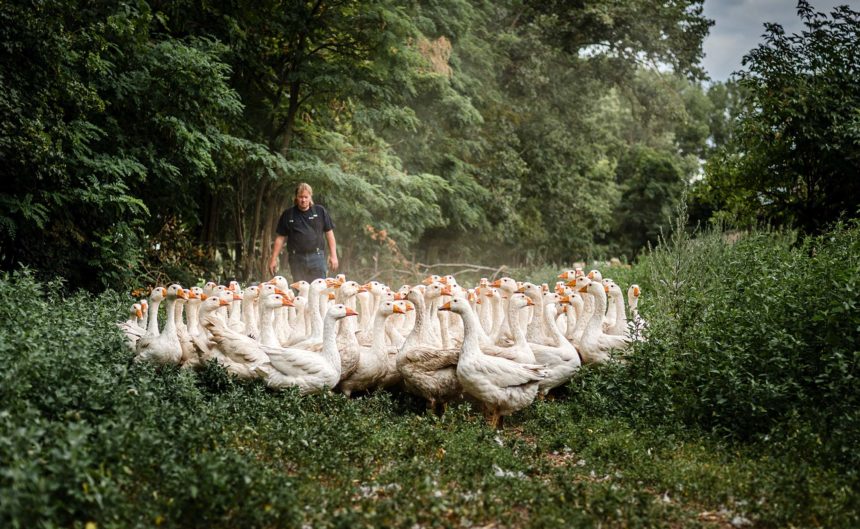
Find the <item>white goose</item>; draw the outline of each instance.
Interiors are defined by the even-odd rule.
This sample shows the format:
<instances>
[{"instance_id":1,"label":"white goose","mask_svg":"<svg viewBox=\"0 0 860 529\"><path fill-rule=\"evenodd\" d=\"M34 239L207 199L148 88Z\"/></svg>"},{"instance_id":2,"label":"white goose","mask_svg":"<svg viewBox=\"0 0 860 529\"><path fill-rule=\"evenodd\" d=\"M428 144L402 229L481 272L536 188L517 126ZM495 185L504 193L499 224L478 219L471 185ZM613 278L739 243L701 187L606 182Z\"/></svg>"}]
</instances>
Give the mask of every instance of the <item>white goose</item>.
<instances>
[{"instance_id":1,"label":"white goose","mask_svg":"<svg viewBox=\"0 0 860 529\"><path fill-rule=\"evenodd\" d=\"M491 337L494 343L498 345L509 345L509 340L513 339L511 332L511 321L509 317L509 306L511 297L519 288L518 283L513 279L509 277L504 277L492 283L493 287L498 289L501 296L501 306L506 317L501 322L500 326Z\"/></svg>"},{"instance_id":2,"label":"white goose","mask_svg":"<svg viewBox=\"0 0 860 529\"><path fill-rule=\"evenodd\" d=\"M638 308L638 304L641 293L641 288L636 284L632 284L628 290L628 303L631 315L630 332L631 337L637 341L642 341L646 340L646 332L648 327L648 323L639 313Z\"/></svg>"},{"instance_id":3,"label":"white goose","mask_svg":"<svg viewBox=\"0 0 860 529\"><path fill-rule=\"evenodd\" d=\"M165 324L164 329L157 335L148 334L138 339L136 361L147 361L162 365L169 364L179 365L182 354L182 349L177 335L175 317L175 306L177 297L186 298L185 290L178 284L172 284L166 289L165 300L166 298ZM151 318L150 322L156 333L158 328L157 317ZM153 303L151 308L152 316L156 316L157 310L157 303Z\"/></svg>"},{"instance_id":4,"label":"white goose","mask_svg":"<svg viewBox=\"0 0 860 529\"><path fill-rule=\"evenodd\" d=\"M140 303L133 303L129 310L129 316L127 320L123 322L118 322L117 325L123 332L126 346L132 351L136 351L136 344L139 339L146 334L146 330L137 323L143 318L143 311Z\"/></svg>"},{"instance_id":5,"label":"white goose","mask_svg":"<svg viewBox=\"0 0 860 529\"><path fill-rule=\"evenodd\" d=\"M442 306L439 310L449 310L460 315L464 325L464 340L456 370L458 379L465 392L481 402L489 412L489 424L495 428L501 426L503 416L510 414L529 405L537 395L539 382L546 376L543 366L516 362L505 358L484 355L479 348L477 329L480 323L466 299L454 298Z\"/></svg>"},{"instance_id":6,"label":"white goose","mask_svg":"<svg viewBox=\"0 0 860 529\"><path fill-rule=\"evenodd\" d=\"M381 303L374 318L372 330L373 341L371 347L362 347L359 351L359 362L354 372L349 376L342 379L340 385L341 391L349 397L353 391L367 390L377 386L387 376L389 349L396 349L385 345L385 325L387 317L397 311L402 310L392 301L386 301Z\"/></svg>"},{"instance_id":7,"label":"white goose","mask_svg":"<svg viewBox=\"0 0 860 529\"><path fill-rule=\"evenodd\" d=\"M277 389L297 387L301 394L315 393L336 387L341 378L341 361L336 342L336 322L346 316L357 316L356 312L342 304L337 304L330 306L323 321L323 347L320 355L300 349L262 346L270 361L257 368L257 372L264 377L268 386Z\"/></svg>"},{"instance_id":8,"label":"white goose","mask_svg":"<svg viewBox=\"0 0 860 529\"><path fill-rule=\"evenodd\" d=\"M629 331L623 297L623 293L620 287L616 283L612 282L608 285L608 298L610 305L615 307L612 319L612 324L605 332L610 335L625 336Z\"/></svg>"},{"instance_id":9,"label":"white goose","mask_svg":"<svg viewBox=\"0 0 860 529\"><path fill-rule=\"evenodd\" d=\"M210 346L219 362L223 364L228 373L232 374L243 380L257 378L256 368L269 360L257 341L232 329L218 318L208 317L201 322L209 332L214 345ZM223 296L221 301L228 301Z\"/></svg>"},{"instance_id":10,"label":"white goose","mask_svg":"<svg viewBox=\"0 0 860 529\"><path fill-rule=\"evenodd\" d=\"M603 334L602 328L603 316L606 304L606 294L604 285L599 281L589 281L585 286L580 288L580 292L587 293L592 297L594 305L594 312L591 316L580 342L578 349L586 363L603 363L609 360L609 350L625 348L630 340L622 336L615 336Z\"/></svg>"},{"instance_id":11,"label":"white goose","mask_svg":"<svg viewBox=\"0 0 860 529\"><path fill-rule=\"evenodd\" d=\"M309 333L301 336L293 336L288 340L287 345L292 348L311 350L320 350L322 345L323 323L320 311L320 306L322 298L328 299L328 294L326 290L328 286L325 278L317 278L310 283L310 287L308 293L308 303L305 310L306 316L306 321L310 321L310 328Z\"/></svg>"},{"instance_id":12,"label":"white goose","mask_svg":"<svg viewBox=\"0 0 860 529\"><path fill-rule=\"evenodd\" d=\"M544 308L546 319L549 325L550 331L557 344L556 346L552 346L540 344L530 344L537 363L545 364L547 368L547 377L539 383L540 392L545 394L550 390L567 382L581 366L581 359L575 347L565 338L556 325L557 306L561 301L561 297L554 293L546 293L545 298L546 302Z\"/></svg>"},{"instance_id":13,"label":"white goose","mask_svg":"<svg viewBox=\"0 0 860 529\"><path fill-rule=\"evenodd\" d=\"M425 328L427 317L424 295L418 287L414 287L407 293L407 299L415 305L415 324L397 355L396 368L402 377L406 390L422 397L427 401L427 407L435 412L438 404L444 405L462 394L462 388L456 375L456 367L460 352L460 348L441 349L435 344L422 343L422 337L426 335Z\"/></svg>"}]
</instances>

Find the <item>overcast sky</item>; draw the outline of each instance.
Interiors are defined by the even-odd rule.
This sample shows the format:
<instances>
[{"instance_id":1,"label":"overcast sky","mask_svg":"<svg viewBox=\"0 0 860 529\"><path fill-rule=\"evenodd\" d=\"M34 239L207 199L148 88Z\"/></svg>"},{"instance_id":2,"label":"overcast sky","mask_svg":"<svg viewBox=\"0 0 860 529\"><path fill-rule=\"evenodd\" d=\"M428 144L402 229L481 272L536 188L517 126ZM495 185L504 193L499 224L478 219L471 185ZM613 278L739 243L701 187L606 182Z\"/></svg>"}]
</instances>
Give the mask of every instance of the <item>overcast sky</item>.
<instances>
[{"instance_id":1,"label":"overcast sky","mask_svg":"<svg viewBox=\"0 0 860 529\"><path fill-rule=\"evenodd\" d=\"M704 67L714 81L726 81L731 73L741 68L742 57L759 44L765 31L763 25L766 21L780 23L785 29L787 34L799 32L803 27L802 23L796 12L796 0L704 0L704 15L715 22L704 42ZM834 5L848 5L854 10L860 10L860 0L810 0L810 4L818 11L829 14Z\"/></svg>"}]
</instances>

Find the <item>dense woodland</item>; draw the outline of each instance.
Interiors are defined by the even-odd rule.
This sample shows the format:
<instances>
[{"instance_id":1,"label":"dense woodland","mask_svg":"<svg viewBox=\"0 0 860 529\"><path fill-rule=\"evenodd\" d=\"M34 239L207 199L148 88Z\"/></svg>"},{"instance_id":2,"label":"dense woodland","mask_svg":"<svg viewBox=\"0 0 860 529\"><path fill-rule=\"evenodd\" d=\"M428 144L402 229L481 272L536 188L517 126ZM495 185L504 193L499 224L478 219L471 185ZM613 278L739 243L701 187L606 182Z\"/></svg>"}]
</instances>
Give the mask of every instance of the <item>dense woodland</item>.
<instances>
[{"instance_id":1,"label":"dense woodland","mask_svg":"<svg viewBox=\"0 0 860 529\"><path fill-rule=\"evenodd\" d=\"M208 2L34 2L13 0L0 5L0 155L5 179L0 201L0 257L6 270L22 264L88 288L150 285L171 278L189 283L207 277L260 280L277 216L290 203L295 183L307 180L334 217L344 271L354 276L415 270L420 263L467 262L489 266L558 263L615 256L632 261L665 227L686 192L695 222L726 221L741 228L762 222L817 231L840 216L857 214L857 158L857 13L837 8L829 18L802 2L798 8L808 30L801 36L785 35L778 26L768 27L765 41L746 57L746 69L728 83L706 83L699 64L710 21L703 17L701 1L647 2L414 1Z\"/></svg>"}]
</instances>

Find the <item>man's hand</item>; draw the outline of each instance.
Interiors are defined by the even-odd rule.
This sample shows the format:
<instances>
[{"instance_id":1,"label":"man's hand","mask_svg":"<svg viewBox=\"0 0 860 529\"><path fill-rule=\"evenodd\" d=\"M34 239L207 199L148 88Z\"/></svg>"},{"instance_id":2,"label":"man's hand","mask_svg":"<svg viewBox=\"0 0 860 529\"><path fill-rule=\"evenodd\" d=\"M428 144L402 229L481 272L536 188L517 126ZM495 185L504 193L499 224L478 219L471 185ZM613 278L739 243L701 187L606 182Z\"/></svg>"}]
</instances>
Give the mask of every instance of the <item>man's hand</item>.
<instances>
[{"instance_id":1,"label":"man's hand","mask_svg":"<svg viewBox=\"0 0 860 529\"><path fill-rule=\"evenodd\" d=\"M271 275L275 277L278 266L278 261L277 256L273 255L269 262L268 266L268 270Z\"/></svg>"},{"instance_id":2,"label":"man's hand","mask_svg":"<svg viewBox=\"0 0 860 529\"><path fill-rule=\"evenodd\" d=\"M336 255L329 255L328 261L329 263L329 269L333 272L337 272L339 263Z\"/></svg>"}]
</instances>

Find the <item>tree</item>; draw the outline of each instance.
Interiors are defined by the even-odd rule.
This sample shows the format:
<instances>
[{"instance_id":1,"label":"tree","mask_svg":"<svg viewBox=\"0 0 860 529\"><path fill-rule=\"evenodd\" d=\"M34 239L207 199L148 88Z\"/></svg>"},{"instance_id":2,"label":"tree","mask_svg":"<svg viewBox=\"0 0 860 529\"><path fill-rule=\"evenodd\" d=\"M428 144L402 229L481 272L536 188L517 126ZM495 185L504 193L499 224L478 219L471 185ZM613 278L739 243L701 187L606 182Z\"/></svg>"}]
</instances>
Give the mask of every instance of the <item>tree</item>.
<instances>
[{"instance_id":1,"label":"tree","mask_svg":"<svg viewBox=\"0 0 860 529\"><path fill-rule=\"evenodd\" d=\"M213 154L231 137L222 133L224 123L239 114L242 107L234 91L227 86L228 68L218 59L224 48L207 39L150 39L152 14L145 3L133 2L94 6L84 2L44 2L35 7L32 2L12 1L0 4L0 136L0 163L4 172L4 188L0 198L0 245L4 269L24 263L50 274L63 275L71 285L95 288L107 285L120 286L144 274L141 265L147 245L147 233L155 231L170 218L180 223L191 221L197 211L186 207L185 198L214 172Z\"/></svg>"},{"instance_id":2,"label":"tree","mask_svg":"<svg viewBox=\"0 0 860 529\"><path fill-rule=\"evenodd\" d=\"M648 244L656 245L662 229L667 231L687 183L677 163L677 158L670 153L658 151L648 147L640 146L630 150L619 163L616 173L622 189L622 195L616 213L616 225L611 242L620 253L634 257Z\"/></svg>"},{"instance_id":3,"label":"tree","mask_svg":"<svg viewBox=\"0 0 860 529\"><path fill-rule=\"evenodd\" d=\"M711 159L707 167L707 185L722 214L734 216L742 223L768 222L780 226L796 227L808 232L819 232L841 216L857 216L860 211L860 122L860 13L845 7L834 8L829 17L815 11L805 0L798 1L798 13L806 28L798 34L787 35L778 24L766 24L765 41L745 57L738 81L747 96L736 130L724 149Z\"/></svg>"}]
</instances>

